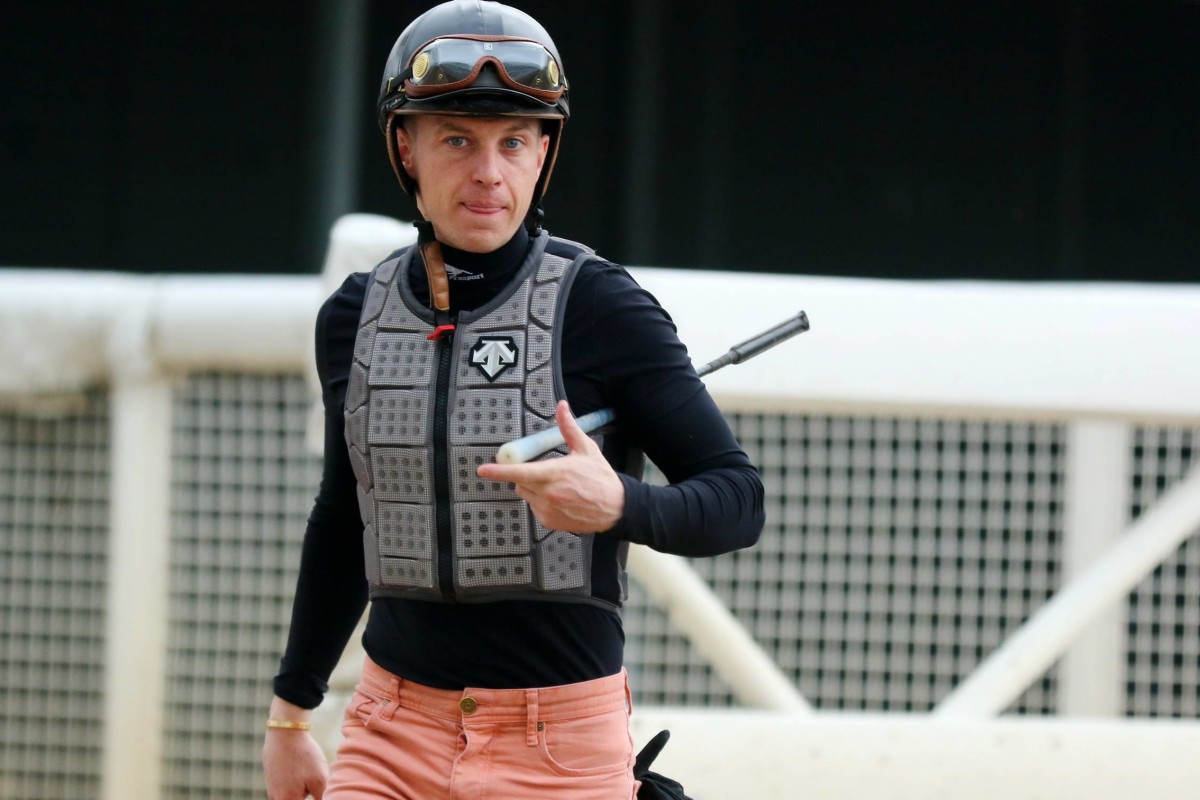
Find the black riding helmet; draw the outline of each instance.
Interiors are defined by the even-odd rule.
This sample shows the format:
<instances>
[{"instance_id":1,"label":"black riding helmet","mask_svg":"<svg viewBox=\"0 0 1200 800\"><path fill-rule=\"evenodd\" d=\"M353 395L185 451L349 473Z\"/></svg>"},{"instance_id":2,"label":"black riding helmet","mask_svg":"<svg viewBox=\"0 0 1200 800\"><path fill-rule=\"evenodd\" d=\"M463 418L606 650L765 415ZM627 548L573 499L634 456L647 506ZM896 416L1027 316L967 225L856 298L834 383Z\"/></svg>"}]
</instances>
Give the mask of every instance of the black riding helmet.
<instances>
[{"instance_id":1,"label":"black riding helmet","mask_svg":"<svg viewBox=\"0 0 1200 800\"><path fill-rule=\"evenodd\" d=\"M547 157L531 202L530 217L536 219L558 152L563 127L569 116L567 84L556 46L543 26L523 11L489 0L451 0L429 10L410 23L394 44L385 67L378 103L379 124L385 135L391 164L404 190L412 196L416 187L399 160L394 132L400 115L429 113L478 116L519 116L545 120L544 131L550 136Z\"/></svg>"}]
</instances>

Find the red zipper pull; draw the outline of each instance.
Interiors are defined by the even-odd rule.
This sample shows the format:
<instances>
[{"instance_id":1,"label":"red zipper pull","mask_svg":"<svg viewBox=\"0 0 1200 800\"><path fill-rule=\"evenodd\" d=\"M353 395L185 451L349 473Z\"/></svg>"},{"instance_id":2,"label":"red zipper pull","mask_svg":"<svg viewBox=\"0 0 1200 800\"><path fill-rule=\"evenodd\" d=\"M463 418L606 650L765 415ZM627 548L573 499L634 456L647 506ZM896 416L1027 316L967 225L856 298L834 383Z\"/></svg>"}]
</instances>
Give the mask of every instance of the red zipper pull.
<instances>
[{"instance_id":1,"label":"red zipper pull","mask_svg":"<svg viewBox=\"0 0 1200 800\"><path fill-rule=\"evenodd\" d=\"M426 336L427 340L436 341L447 335L452 334L455 329L455 324L444 324L442 325L438 325L431 333Z\"/></svg>"}]
</instances>

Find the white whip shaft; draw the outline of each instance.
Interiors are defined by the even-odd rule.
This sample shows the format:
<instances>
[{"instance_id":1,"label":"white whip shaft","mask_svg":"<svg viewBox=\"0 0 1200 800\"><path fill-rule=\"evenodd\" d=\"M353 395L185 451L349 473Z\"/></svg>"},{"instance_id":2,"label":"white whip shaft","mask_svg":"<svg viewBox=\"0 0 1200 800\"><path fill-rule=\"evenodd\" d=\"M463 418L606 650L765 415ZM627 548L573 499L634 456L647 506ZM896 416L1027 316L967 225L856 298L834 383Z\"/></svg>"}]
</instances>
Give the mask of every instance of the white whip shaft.
<instances>
[{"instance_id":1,"label":"white whip shaft","mask_svg":"<svg viewBox=\"0 0 1200 800\"><path fill-rule=\"evenodd\" d=\"M566 442L558 426L553 426L540 432L508 442L499 448L496 455L496 463L505 464L523 463L531 460L541 454L561 446ZM577 418L576 422L585 433L590 433L615 419L615 410L608 408L604 408Z\"/></svg>"},{"instance_id":2,"label":"white whip shaft","mask_svg":"<svg viewBox=\"0 0 1200 800\"><path fill-rule=\"evenodd\" d=\"M740 363L753 357L797 334L809 330L809 322L804 311L800 311L797 315L753 338L734 347L723 356L699 368L697 374L702 377L730 364ZM540 432L511 441L501 446L497 451L496 462L502 464L525 463L544 453L563 445L565 441L559 428L555 426ZM586 434L616 419L614 410L606 408L591 413L577 419L577 423Z\"/></svg>"}]
</instances>

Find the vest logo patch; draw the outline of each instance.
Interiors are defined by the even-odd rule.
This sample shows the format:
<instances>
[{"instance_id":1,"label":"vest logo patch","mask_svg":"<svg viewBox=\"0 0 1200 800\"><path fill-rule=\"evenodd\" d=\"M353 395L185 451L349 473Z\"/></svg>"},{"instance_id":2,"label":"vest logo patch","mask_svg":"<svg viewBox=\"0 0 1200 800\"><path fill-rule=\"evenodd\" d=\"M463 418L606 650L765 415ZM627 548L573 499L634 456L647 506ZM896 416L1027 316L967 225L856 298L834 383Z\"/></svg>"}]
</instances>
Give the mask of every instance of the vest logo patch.
<instances>
[{"instance_id":1,"label":"vest logo patch","mask_svg":"<svg viewBox=\"0 0 1200 800\"><path fill-rule=\"evenodd\" d=\"M509 336L481 336L471 350L469 359L471 364L477 367L489 382L493 382L505 371L517 363L518 351L513 338Z\"/></svg>"}]
</instances>

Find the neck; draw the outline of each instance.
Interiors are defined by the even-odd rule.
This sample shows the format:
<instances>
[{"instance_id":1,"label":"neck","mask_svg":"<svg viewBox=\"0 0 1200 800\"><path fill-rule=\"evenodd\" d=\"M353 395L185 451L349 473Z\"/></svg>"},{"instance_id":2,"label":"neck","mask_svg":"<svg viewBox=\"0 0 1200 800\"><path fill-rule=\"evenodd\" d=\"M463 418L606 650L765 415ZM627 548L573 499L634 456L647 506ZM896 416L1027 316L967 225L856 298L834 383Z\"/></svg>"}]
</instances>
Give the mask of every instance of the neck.
<instances>
[{"instance_id":1,"label":"neck","mask_svg":"<svg viewBox=\"0 0 1200 800\"><path fill-rule=\"evenodd\" d=\"M504 288L523 263L530 245L530 236L523 225L505 245L488 253L473 253L457 249L443 244L442 255L448 271L451 311L472 310L485 304ZM423 303L428 303L429 289L423 262L418 255L409 273L410 285L416 298Z\"/></svg>"},{"instance_id":2,"label":"neck","mask_svg":"<svg viewBox=\"0 0 1200 800\"><path fill-rule=\"evenodd\" d=\"M442 252L446 263L473 273L490 275L507 272L519 266L528 248L529 234L522 224L508 242L497 249L487 253L474 253L462 250L443 244Z\"/></svg>"}]
</instances>

